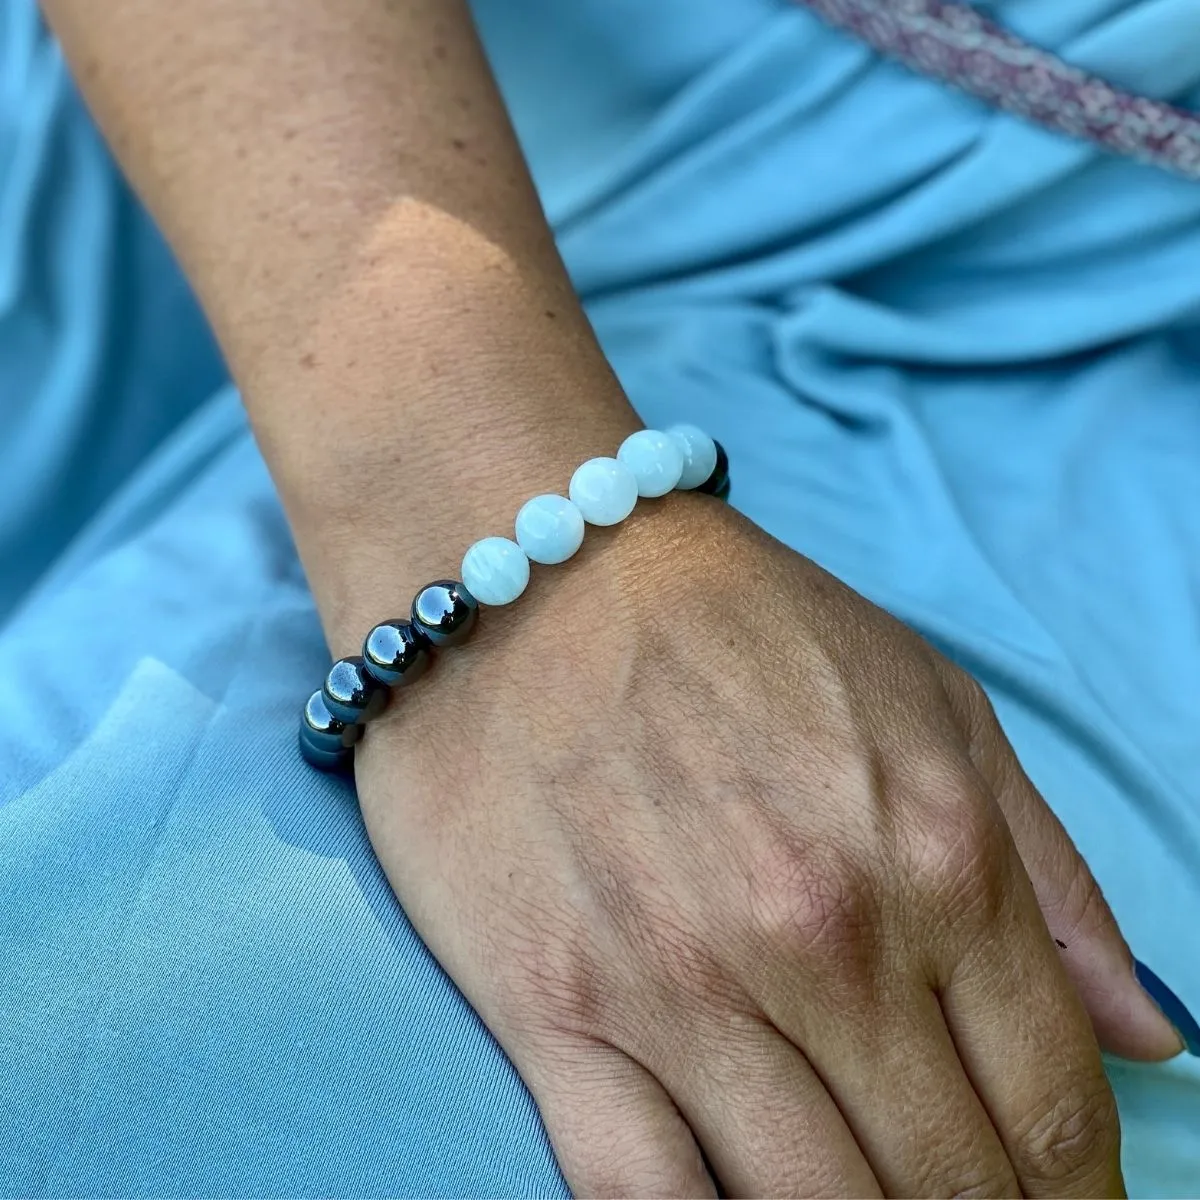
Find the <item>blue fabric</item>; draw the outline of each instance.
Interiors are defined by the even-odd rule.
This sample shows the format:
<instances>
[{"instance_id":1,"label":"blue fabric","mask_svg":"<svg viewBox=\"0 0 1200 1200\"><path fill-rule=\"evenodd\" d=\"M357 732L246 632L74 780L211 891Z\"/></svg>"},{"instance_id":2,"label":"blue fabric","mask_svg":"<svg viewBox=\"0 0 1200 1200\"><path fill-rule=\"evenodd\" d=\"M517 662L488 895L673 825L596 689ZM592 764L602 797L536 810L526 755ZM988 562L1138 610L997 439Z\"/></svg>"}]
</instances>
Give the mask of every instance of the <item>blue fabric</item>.
<instances>
[{"instance_id":1,"label":"blue fabric","mask_svg":"<svg viewBox=\"0 0 1200 1200\"><path fill-rule=\"evenodd\" d=\"M1027 767L1087 854L1138 954L1200 1010L1200 188L1028 127L895 68L777 0L478 0L477 11L570 267L619 375L649 423L685 417L711 428L730 448L738 507L933 639L985 682ZM167 254L100 147L27 0L0 5L0 1108L0 1195L563 1195L532 1103L493 1042L413 934L375 865L348 789L301 767L293 751L295 713L327 653L273 492L203 322ZM1022 32L1135 90L1200 105L1200 11L1191 0L1014 0L989 6ZM1160 1068L1112 1063L1134 1195L1187 1196L1200 1189L1200 1062L1181 1059Z\"/></svg>"}]
</instances>

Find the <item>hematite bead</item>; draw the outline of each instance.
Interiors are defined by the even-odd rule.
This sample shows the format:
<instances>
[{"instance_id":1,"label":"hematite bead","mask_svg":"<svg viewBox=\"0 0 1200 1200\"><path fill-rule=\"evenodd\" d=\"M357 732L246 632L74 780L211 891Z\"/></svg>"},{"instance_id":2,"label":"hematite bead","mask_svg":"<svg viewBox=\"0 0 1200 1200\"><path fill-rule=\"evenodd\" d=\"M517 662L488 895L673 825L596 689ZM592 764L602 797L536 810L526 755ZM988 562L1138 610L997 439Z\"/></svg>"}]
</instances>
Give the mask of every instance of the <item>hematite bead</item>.
<instances>
[{"instance_id":1,"label":"hematite bead","mask_svg":"<svg viewBox=\"0 0 1200 1200\"><path fill-rule=\"evenodd\" d=\"M318 690L311 695L302 712L298 734L299 747L304 758L312 765L322 770L333 771L348 767L353 757L352 745L362 736L362 725L347 724L334 717L329 711L322 691Z\"/></svg>"},{"instance_id":2,"label":"hematite bead","mask_svg":"<svg viewBox=\"0 0 1200 1200\"><path fill-rule=\"evenodd\" d=\"M394 619L377 625L368 634L363 647L363 658L365 669L374 679L389 687L403 686L413 682L424 674L431 660L429 640L407 620Z\"/></svg>"},{"instance_id":3,"label":"hematite bead","mask_svg":"<svg viewBox=\"0 0 1200 1200\"><path fill-rule=\"evenodd\" d=\"M299 739L299 747L302 757L312 766L319 770L332 773L349 770L353 762L353 750L349 748L332 751L327 751L315 746L306 738L302 727Z\"/></svg>"},{"instance_id":4,"label":"hematite bead","mask_svg":"<svg viewBox=\"0 0 1200 1200\"><path fill-rule=\"evenodd\" d=\"M720 443L714 440L714 444L716 451L716 463L709 477L694 490L701 493L717 496L723 499L727 498L729 487L729 463L726 451Z\"/></svg>"},{"instance_id":5,"label":"hematite bead","mask_svg":"<svg viewBox=\"0 0 1200 1200\"><path fill-rule=\"evenodd\" d=\"M360 655L339 659L330 669L322 689L326 706L333 717L347 724L364 723L379 714L386 705L389 695L388 690L369 674Z\"/></svg>"},{"instance_id":6,"label":"hematite bead","mask_svg":"<svg viewBox=\"0 0 1200 1200\"><path fill-rule=\"evenodd\" d=\"M331 713L322 690L318 690L311 695L302 712L302 731L312 744L324 750L331 751L351 747L362 737L363 729L361 725L343 722Z\"/></svg>"},{"instance_id":7,"label":"hematite bead","mask_svg":"<svg viewBox=\"0 0 1200 1200\"><path fill-rule=\"evenodd\" d=\"M436 647L459 645L469 636L478 614L478 601L462 583L450 580L441 580L424 586L414 599L412 607L412 623Z\"/></svg>"}]
</instances>

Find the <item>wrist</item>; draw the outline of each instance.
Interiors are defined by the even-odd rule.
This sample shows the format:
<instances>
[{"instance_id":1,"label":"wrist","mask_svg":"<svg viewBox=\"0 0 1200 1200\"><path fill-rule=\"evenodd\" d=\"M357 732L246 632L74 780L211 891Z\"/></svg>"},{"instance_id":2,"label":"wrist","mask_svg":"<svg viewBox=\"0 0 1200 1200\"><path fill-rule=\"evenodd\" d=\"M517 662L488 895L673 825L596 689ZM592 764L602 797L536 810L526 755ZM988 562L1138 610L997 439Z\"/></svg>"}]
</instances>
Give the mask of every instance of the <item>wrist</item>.
<instances>
[{"instance_id":1,"label":"wrist","mask_svg":"<svg viewBox=\"0 0 1200 1200\"><path fill-rule=\"evenodd\" d=\"M299 741L304 758L323 771L347 768L364 725L385 708L391 692L424 676L430 651L464 644L472 633L481 603L504 614L512 601L525 596L531 582L531 562L557 566L579 555L586 521L611 538L636 509L638 497L661 498L669 492L696 490L721 502L728 494L728 464L721 447L702 431L681 426L668 432L644 431L627 438L615 457L592 457L571 476L568 499L546 494L536 506L523 508L515 521L516 540L492 534L472 544L454 577L463 582L431 581L418 587L409 613L388 608L370 612L374 592L387 588L389 572L368 577L368 588L337 591L324 612L336 659L322 687L309 698L300 722ZM609 571L592 584L582 562L569 585L556 589L551 622L535 639L546 671L586 658L589 645L601 655L592 661L602 675L639 657L637 646L679 637L670 622L663 632L658 596L647 607L623 566L631 559L609 550ZM662 564L664 545L676 552L689 539L676 533L667 541L655 539L648 553L643 538L626 538L634 562ZM495 645L538 622L538 611L527 597L516 620L497 619ZM691 609L712 607L704 589L678 588L682 578L672 580L670 614L685 612L676 597L690 593ZM381 610L393 614L373 622L360 654L348 654L361 627ZM564 613L576 617L578 631L564 642ZM678 518L682 510L664 504L665 512ZM572 593L584 603L569 603Z\"/></svg>"},{"instance_id":2,"label":"wrist","mask_svg":"<svg viewBox=\"0 0 1200 1200\"><path fill-rule=\"evenodd\" d=\"M492 532L511 536L511 519L524 499L541 492L564 491L574 469L586 458L613 452L627 434L641 426L597 345L574 296L537 273L524 273L504 254L469 254L450 239L407 231L373 253L359 253L340 284L295 320L290 345L273 347L239 372L262 448L279 490L331 639L336 636L350 607L349 580L361 591L375 577L403 583L453 574L468 544ZM295 415L281 422L281 409Z\"/></svg>"},{"instance_id":3,"label":"wrist","mask_svg":"<svg viewBox=\"0 0 1200 1200\"><path fill-rule=\"evenodd\" d=\"M712 497L692 492L674 492L658 499L643 499L629 517L611 528L588 526L582 546L567 562L549 567L533 564L528 587L515 604L487 608L477 639L484 645L494 637L530 636L543 647L633 636L634 624L653 625L699 603L705 611L729 592L724 582L737 576L729 546L742 540L743 518ZM513 518L526 498L545 491L565 492L575 462L554 478L545 474L527 486L475 494L468 503L460 493L449 503L444 492L429 496L418 523L360 516L358 528L322 542L322 566L309 576L334 658L358 653L367 630L379 622L407 615L412 596L422 584L438 578L461 578L462 555L475 542L488 535L513 536Z\"/></svg>"}]
</instances>

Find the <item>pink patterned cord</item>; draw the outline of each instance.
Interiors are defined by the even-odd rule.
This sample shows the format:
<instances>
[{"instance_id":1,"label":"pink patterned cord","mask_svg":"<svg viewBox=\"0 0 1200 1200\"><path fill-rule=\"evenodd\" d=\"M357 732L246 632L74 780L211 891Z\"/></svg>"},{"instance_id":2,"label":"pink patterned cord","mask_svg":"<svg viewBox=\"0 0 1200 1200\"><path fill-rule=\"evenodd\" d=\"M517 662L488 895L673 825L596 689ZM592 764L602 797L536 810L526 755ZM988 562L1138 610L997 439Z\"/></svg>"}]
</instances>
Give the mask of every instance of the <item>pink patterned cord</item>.
<instances>
[{"instance_id":1,"label":"pink patterned cord","mask_svg":"<svg viewBox=\"0 0 1200 1200\"><path fill-rule=\"evenodd\" d=\"M967 4L933 0L797 0L831 24L850 32L878 52L924 75L952 85L990 105L1062 133L1092 142L1111 151L1200 181L1200 114L1124 91L1011 34Z\"/></svg>"}]
</instances>

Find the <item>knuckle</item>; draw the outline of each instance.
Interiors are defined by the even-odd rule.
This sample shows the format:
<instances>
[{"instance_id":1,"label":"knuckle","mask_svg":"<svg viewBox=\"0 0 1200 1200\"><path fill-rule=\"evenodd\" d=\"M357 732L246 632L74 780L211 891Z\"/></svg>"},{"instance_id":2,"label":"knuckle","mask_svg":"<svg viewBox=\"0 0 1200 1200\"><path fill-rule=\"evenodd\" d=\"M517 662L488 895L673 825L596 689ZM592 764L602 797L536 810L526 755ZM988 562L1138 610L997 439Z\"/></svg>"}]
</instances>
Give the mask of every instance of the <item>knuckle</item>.
<instances>
[{"instance_id":1,"label":"knuckle","mask_svg":"<svg viewBox=\"0 0 1200 1200\"><path fill-rule=\"evenodd\" d=\"M960 671L958 681L962 701L977 727L991 730L999 728L999 722L992 702L985 689L974 676L964 671Z\"/></svg>"},{"instance_id":2,"label":"knuckle","mask_svg":"<svg viewBox=\"0 0 1200 1200\"><path fill-rule=\"evenodd\" d=\"M574 1190L589 1197L680 1196L693 1194L695 1170L662 1161L657 1151L650 1148L614 1147L610 1150L581 1149L572 1161L565 1162Z\"/></svg>"},{"instance_id":3,"label":"knuckle","mask_svg":"<svg viewBox=\"0 0 1200 1200\"><path fill-rule=\"evenodd\" d=\"M1097 881L1081 859L1077 859L1066 888L1052 911L1046 911L1047 919L1058 932L1069 941L1083 933L1097 933L1115 930L1115 920Z\"/></svg>"},{"instance_id":4,"label":"knuckle","mask_svg":"<svg viewBox=\"0 0 1200 1200\"><path fill-rule=\"evenodd\" d=\"M998 1145L994 1147L980 1135L983 1130L960 1131L960 1138L929 1142L926 1154L915 1164L910 1194L924 1196L945 1196L970 1200L1009 1196L1015 1194L1016 1182L1011 1166Z\"/></svg>"},{"instance_id":5,"label":"knuckle","mask_svg":"<svg viewBox=\"0 0 1200 1200\"><path fill-rule=\"evenodd\" d=\"M1027 1125L1020 1139L1023 1175L1062 1188L1109 1171L1119 1159L1120 1133L1115 1100L1106 1080L1102 1075L1069 1087L1051 1104L1040 1111Z\"/></svg>"},{"instance_id":6,"label":"knuckle","mask_svg":"<svg viewBox=\"0 0 1200 1200\"><path fill-rule=\"evenodd\" d=\"M785 954L823 971L834 969L840 973L868 971L875 959L878 934L878 907L869 874L846 853L826 847L819 852L808 848L780 846L758 860L751 883L751 916L757 942L773 954Z\"/></svg>"},{"instance_id":7,"label":"knuckle","mask_svg":"<svg viewBox=\"0 0 1200 1200\"><path fill-rule=\"evenodd\" d=\"M990 923L1001 916L1008 898L1008 865L1010 850L1002 818L978 782L962 775L937 782L915 806L918 815L907 831L907 870L909 883L918 896L958 918Z\"/></svg>"},{"instance_id":8,"label":"knuckle","mask_svg":"<svg viewBox=\"0 0 1200 1200\"><path fill-rule=\"evenodd\" d=\"M985 689L973 675L943 659L940 665L944 687L953 712L958 716L960 726L973 743L977 738L993 736L1000 726L993 704Z\"/></svg>"},{"instance_id":9,"label":"knuckle","mask_svg":"<svg viewBox=\"0 0 1200 1200\"><path fill-rule=\"evenodd\" d=\"M949 1196L956 1200L992 1200L996 1197L1013 1195L1014 1184L1010 1173L997 1171L986 1174L975 1173L951 1182L945 1186L940 1185L924 1194Z\"/></svg>"}]
</instances>

